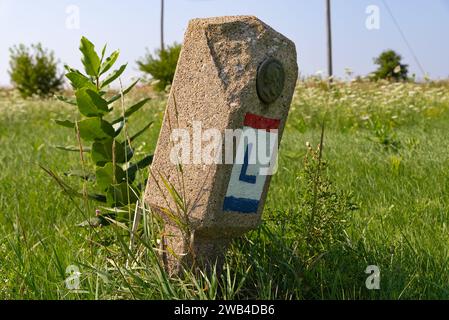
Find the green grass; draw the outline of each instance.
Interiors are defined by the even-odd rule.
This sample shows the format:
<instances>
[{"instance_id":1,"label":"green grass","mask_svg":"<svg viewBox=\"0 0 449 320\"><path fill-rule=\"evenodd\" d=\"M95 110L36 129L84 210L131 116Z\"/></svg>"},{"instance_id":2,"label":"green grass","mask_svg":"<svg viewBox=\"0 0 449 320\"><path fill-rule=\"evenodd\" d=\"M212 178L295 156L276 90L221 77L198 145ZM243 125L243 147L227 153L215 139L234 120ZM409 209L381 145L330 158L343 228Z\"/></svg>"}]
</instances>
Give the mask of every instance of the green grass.
<instances>
[{"instance_id":1,"label":"green grass","mask_svg":"<svg viewBox=\"0 0 449 320\"><path fill-rule=\"evenodd\" d=\"M54 124L51 119L63 119L76 113L72 108L55 101L21 100L12 93L1 92L0 101L0 298L25 299L106 299L129 298L152 299L184 298L333 299L446 299L449 295L448 250L449 194L449 88L447 84L374 84L364 83L338 84L329 95L320 81L299 84L282 142L279 169L272 182L264 214L264 223L260 228L235 241L229 251L222 278L188 275L183 279L169 279L159 266L152 247L157 246L151 236L139 243L134 263L125 268L127 238L118 228L86 229L74 227L87 216L93 216L96 206L91 202L89 212L81 199L69 200L40 168L39 163L59 173L80 166L79 154L55 150L52 145L75 144L75 138L69 131ZM156 96L131 126L131 131L136 131L151 118L157 123L138 143L141 156L154 149L164 108L166 96ZM324 154L325 168L319 181L318 218L310 221L314 192L316 161L305 143L310 142L312 151L319 143L323 118L325 122ZM78 265L81 271L81 292L75 293L65 289L66 269L70 265ZM381 271L381 289L376 291L366 290L367 265L378 265Z\"/></svg>"}]
</instances>

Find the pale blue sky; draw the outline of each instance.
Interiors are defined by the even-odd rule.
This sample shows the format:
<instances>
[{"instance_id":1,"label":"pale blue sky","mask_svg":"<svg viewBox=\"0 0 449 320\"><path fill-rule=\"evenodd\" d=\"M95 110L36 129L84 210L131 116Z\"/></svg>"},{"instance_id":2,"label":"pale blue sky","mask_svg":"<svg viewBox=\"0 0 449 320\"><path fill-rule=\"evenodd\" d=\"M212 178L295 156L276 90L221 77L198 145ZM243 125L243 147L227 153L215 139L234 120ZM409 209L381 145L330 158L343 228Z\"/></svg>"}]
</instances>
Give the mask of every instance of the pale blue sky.
<instances>
[{"instance_id":1,"label":"pale blue sky","mask_svg":"<svg viewBox=\"0 0 449 320\"><path fill-rule=\"evenodd\" d=\"M126 82L139 74L134 61L145 54L145 47L153 50L159 46L159 24L160 0L18 0L0 0L0 85L8 85L8 48L14 44L42 42L44 46L53 50L61 61L80 68L78 45L80 37L85 35L99 46L107 42L109 49L121 48L120 63L129 62L129 67L124 77ZM309 75L326 70L324 0L166 0L166 43L181 42L189 19L199 17L248 14L255 15L294 41L297 45L301 75ZM391 48L402 54L405 62L409 64L411 72L421 76L421 72L381 0L332 0L333 11L334 53L334 68L337 76L343 77L348 66L358 75L365 75L375 68L371 60L384 49ZM449 77L449 0L386 0L425 71L434 79ZM367 17L366 8L370 5L377 5L380 9L380 30L368 30L365 25ZM74 30L66 28L67 15L66 10L69 5L77 5L80 11L80 29Z\"/></svg>"}]
</instances>

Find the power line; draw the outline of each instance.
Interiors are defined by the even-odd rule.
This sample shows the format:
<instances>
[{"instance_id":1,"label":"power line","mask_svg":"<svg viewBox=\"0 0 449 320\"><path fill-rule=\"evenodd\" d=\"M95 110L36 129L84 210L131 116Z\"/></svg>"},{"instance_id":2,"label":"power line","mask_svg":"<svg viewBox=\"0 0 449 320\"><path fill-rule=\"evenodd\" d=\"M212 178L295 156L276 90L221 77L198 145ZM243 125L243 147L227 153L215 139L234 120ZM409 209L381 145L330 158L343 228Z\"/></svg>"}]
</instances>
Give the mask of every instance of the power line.
<instances>
[{"instance_id":1,"label":"power line","mask_svg":"<svg viewBox=\"0 0 449 320\"><path fill-rule=\"evenodd\" d=\"M411 53L415 62L418 66L424 77L427 73L425 72L423 67L409 42L406 37L405 34L399 24L392 11L385 0L382 0L383 3L391 17L400 34L403 39L403 40Z\"/></svg>"}]
</instances>

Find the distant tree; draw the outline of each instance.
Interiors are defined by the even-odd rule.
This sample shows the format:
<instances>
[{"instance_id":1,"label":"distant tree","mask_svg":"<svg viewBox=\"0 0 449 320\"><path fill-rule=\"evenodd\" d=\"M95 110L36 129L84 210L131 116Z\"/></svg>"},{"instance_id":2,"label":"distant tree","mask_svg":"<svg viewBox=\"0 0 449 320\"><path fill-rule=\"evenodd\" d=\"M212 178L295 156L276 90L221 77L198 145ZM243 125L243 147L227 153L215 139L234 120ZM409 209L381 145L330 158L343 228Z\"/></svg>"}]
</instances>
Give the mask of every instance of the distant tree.
<instances>
[{"instance_id":1,"label":"distant tree","mask_svg":"<svg viewBox=\"0 0 449 320\"><path fill-rule=\"evenodd\" d=\"M158 49L154 57L150 52L143 58L137 62L140 70L151 75L152 79L158 80L155 85L155 89L159 91L163 91L166 87L172 83L175 74L176 68L180 53L181 49L181 45L176 43L171 46L167 46L164 50Z\"/></svg>"},{"instance_id":2,"label":"distant tree","mask_svg":"<svg viewBox=\"0 0 449 320\"><path fill-rule=\"evenodd\" d=\"M9 74L12 82L23 97L28 97L34 95L38 95L42 97L50 96L61 89L63 84L63 75L58 73L58 63L54 56L54 52L43 48L41 44L39 43L27 47L22 44L10 48L10 67Z\"/></svg>"},{"instance_id":3,"label":"distant tree","mask_svg":"<svg viewBox=\"0 0 449 320\"><path fill-rule=\"evenodd\" d=\"M376 80L383 79L392 80L396 81L407 80L408 76L408 65L401 63L402 57L393 50L387 50L383 52L378 57L374 59L374 63L378 65L378 69L374 72L373 77Z\"/></svg>"}]
</instances>

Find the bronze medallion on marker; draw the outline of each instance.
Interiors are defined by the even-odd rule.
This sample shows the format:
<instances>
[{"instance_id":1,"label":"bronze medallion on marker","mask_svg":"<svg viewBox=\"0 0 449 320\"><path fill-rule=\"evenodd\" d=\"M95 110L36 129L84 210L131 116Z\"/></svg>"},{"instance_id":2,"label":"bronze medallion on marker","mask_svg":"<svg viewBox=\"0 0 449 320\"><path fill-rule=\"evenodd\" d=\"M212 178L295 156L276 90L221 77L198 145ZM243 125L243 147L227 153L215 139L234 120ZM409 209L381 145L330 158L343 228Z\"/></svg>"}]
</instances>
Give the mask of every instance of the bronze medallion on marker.
<instances>
[{"instance_id":1,"label":"bronze medallion on marker","mask_svg":"<svg viewBox=\"0 0 449 320\"><path fill-rule=\"evenodd\" d=\"M257 79L257 92L260 100L267 104L270 104L276 101L280 96L284 88L285 80L285 73L284 68L282 64L279 60L273 58L269 58L263 62L260 66L258 70Z\"/></svg>"}]
</instances>

